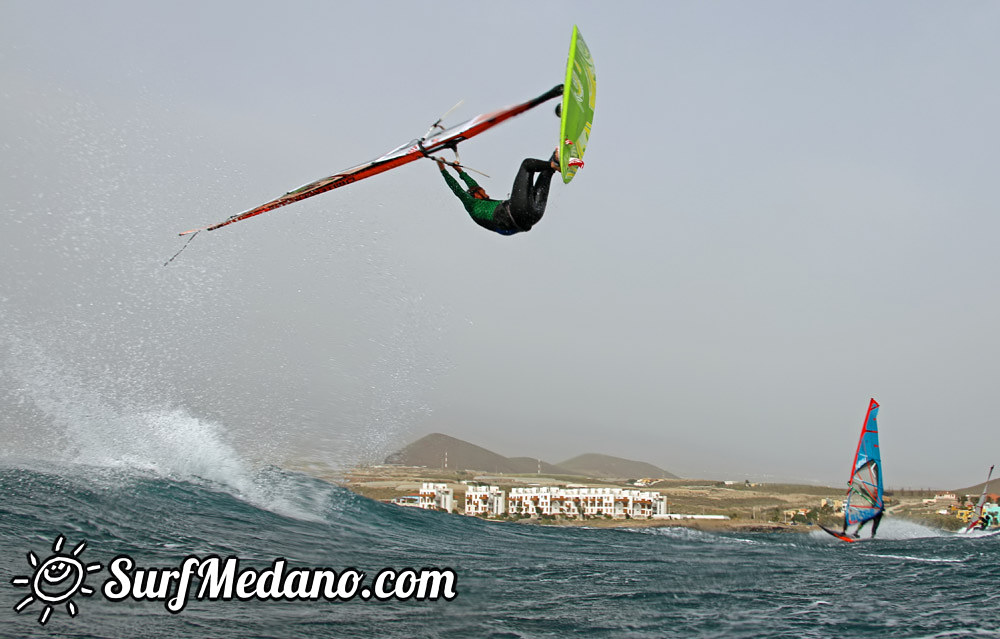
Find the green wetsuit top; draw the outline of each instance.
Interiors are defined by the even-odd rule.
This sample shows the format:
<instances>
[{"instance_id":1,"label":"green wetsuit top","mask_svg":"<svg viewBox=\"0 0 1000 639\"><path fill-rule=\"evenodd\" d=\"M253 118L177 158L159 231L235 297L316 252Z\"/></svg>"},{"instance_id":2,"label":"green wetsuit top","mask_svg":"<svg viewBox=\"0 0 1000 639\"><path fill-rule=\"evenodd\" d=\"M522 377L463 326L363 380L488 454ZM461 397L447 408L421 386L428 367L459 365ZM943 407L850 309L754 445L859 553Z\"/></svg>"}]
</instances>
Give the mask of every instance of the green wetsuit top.
<instances>
[{"instance_id":1,"label":"green wetsuit top","mask_svg":"<svg viewBox=\"0 0 1000 639\"><path fill-rule=\"evenodd\" d=\"M486 229L505 235L509 235L524 230L515 226L509 211L507 202L493 199L480 199L476 198L460 185L442 165L441 172L450 189L462 202L465 208L475 222ZM470 189L479 187L478 183L463 170L459 174L461 178Z\"/></svg>"}]
</instances>

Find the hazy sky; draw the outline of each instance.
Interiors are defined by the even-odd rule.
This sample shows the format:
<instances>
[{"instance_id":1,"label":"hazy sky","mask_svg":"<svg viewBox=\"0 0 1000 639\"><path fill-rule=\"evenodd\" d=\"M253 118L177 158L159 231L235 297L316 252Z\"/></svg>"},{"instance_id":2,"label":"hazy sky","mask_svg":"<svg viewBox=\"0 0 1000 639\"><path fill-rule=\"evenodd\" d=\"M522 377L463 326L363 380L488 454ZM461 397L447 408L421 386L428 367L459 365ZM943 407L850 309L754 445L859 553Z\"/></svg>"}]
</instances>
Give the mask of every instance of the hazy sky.
<instances>
[{"instance_id":1,"label":"hazy sky","mask_svg":"<svg viewBox=\"0 0 1000 639\"><path fill-rule=\"evenodd\" d=\"M550 2L164 3L5 2L0 39L0 430L14 455L54 454L88 461L82 450L137 450L149 435L148 415L168 413L205 424L265 464L314 459L340 465L379 458L429 432L440 431L509 455L539 456L554 463L590 451L643 460L685 476L845 482L869 396L881 402L880 427L886 482L893 487L958 487L976 483L1000 456L996 415L1000 319L997 194L1000 97L1000 5L993 2ZM572 24L578 24L597 61L597 109L585 167L571 185L554 184L545 217L530 233L503 238L473 224L427 160L211 233L203 233L166 269L162 265L184 242L175 233L216 222L307 182L375 157L418 135L461 98L448 124L536 96L562 81ZM521 158L548 156L558 141L557 121L547 104L462 145L462 160L492 176L482 182L493 195L506 196Z\"/></svg>"}]
</instances>

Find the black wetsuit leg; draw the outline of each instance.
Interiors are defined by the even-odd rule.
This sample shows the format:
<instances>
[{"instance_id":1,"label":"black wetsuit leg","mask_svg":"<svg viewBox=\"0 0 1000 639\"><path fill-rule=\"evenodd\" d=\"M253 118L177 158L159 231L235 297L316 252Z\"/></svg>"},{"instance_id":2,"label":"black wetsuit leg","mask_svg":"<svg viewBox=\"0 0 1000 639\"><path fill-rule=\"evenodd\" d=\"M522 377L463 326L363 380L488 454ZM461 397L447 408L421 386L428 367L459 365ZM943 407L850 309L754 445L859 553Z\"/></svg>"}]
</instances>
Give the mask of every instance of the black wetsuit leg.
<instances>
[{"instance_id":1,"label":"black wetsuit leg","mask_svg":"<svg viewBox=\"0 0 1000 639\"><path fill-rule=\"evenodd\" d=\"M541 219L544 213L552 177L555 171L549 161L527 158L522 163L515 179L509 204L511 217L518 228L528 230Z\"/></svg>"},{"instance_id":2,"label":"black wetsuit leg","mask_svg":"<svg viewBox=\"0 0 1000 639\"><path fill-rule=\"evenodd\" d=\"M878 527L882 517L882 512L880 511L872 520L872 524L871 537L874 538L876 534Z\"/></svg>"}]
</instances>

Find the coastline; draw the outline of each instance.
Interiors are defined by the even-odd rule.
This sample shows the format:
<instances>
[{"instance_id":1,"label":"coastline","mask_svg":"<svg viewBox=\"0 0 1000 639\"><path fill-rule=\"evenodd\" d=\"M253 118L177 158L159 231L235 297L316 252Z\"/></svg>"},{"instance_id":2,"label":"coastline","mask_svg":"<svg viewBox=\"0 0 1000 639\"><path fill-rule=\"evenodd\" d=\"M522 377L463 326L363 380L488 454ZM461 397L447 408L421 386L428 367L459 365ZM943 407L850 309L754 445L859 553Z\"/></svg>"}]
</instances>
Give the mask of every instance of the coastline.
<instances>
[{"instance_id":1,"label":"coastline","mask_svg":"<svg viewBox=\"0 0 1000 639\"><path fill-rule=\"evenodd\" d=\"M660 527L688 528L709 532L774 533L808 533L819 529L815 524L836 528L843 524L842 516L823 503L834 504L844 499L844 489L825 486L772 483L740 483L700 479L666 479L656 481L644 489L657 491L666 496L671 514L683 513L695 518L610 519L602 517L578 519L559 516L479 518L483 520L544 526L578 526L596 528L637 528ZM465 493L470 484L491 484L506 490L516 486L571 486L636 488L623 480L563 476L484 474L466 470L461 471L397 465L372 465L343 470L334 469L325 464L300 460L285 467L344 488L360 496L386 503L402 497L416 497L423 483L445 484L453 491L455 508L452 514L465 517L464 504ZM934 492L908 492L904 495L886 495L886 515L945 530L955 530L962 524L952 515L940 515L940 505L927 503Z\"/></svg>"},{"instance_id":2,"label":"coastline","mask_svg":"<svg viewBox=\"0 0 1000 639\"><path fill-rule=\"evenodd\" d=\"M818 528L810 524L774 521L787 510L819 505L821 500L842 495L842 491L828 487L781 484L736 486L713 480L671 479L656 483L651 489L666 494L673 513L685 513L694 518L611 519L600 517L581 519L560 517L480 518L484 521L515 523L525 525L601 528L652 528L659 527L688 528L710 532L778 533L807 533ZM513 486L534 486L583 485L597 487L635 488L620 481L580 477L551 477L540 475L518 475L478 474L474 472L387 465L359 467L344 471L337 471L324 465L299 462L288 467L293 470L304 473L347 489L363 497L386 503L403 496L416 496L424 482L443 483L453 489L457 512L452 515L465 517L463 510L466 482L496 484L508 490ZM728 519L696 518L705 515L729 517Z\"/></svg>"},{"instance_id":3,"label":"coastline","mask_svg":"<svg viewBox=\"0 0 1000 639\"><path fill-rule=\"evenodd\" d=\"M513 522L528 525L569 527L610 528L687 528L704 532L780 533L806 533L819 529L815 526L786 524L778 522L731 520L677 519L620 519L616 520L596 519L586 519L582 520L568 519L552 521L528 518Z\"/></svg>"}]
</instances>

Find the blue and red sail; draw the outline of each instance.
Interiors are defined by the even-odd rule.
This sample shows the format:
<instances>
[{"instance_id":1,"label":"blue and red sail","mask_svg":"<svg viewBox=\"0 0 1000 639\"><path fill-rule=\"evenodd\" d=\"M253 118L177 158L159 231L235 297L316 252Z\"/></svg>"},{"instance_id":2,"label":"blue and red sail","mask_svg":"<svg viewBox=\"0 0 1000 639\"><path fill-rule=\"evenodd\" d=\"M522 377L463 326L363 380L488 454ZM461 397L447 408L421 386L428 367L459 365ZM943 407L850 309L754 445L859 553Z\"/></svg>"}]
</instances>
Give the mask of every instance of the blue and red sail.
<instances>
[{"instance_id":1,"label":"blue and red sail","mask_svg":"<svg viewBox=\"0 0 1000 639\"><path fill-rule=\"evenodd\" d=\"M845 509L845 520L847 526L863 523L879 515L884 510L882 471L878 439L877 415L879 404L871 398L853 461Z\"/></svg>"}]
</instances>

